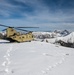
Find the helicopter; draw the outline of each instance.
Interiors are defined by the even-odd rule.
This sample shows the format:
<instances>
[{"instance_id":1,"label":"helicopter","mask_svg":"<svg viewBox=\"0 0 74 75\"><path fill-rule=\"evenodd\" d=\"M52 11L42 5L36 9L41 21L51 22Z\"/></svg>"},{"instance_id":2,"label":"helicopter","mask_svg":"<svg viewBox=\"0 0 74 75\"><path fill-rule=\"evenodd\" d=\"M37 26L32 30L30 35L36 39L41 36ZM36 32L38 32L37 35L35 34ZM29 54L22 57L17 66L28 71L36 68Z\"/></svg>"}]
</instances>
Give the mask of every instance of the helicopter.
<instances>
[{"instance_id":1,"label":"helicopter","mask_svg":"<svg viewBox=\"0 0 74 75\"><path fill-rule=\"evenodd\" d=\"M19 42L17 43L26 42L32 42L30 41L34 40L34 35L33 37L32 31L30 31L22 29L23 28L40 28L38 27L13 27L0 24L0 26L5 27L7 28L2 30L2 31L6 31L6 33L2 39L7 40L11 42ZM21 33L16 30L18 30L23 31L27 33Z\"/></svg>"}]
</instances>

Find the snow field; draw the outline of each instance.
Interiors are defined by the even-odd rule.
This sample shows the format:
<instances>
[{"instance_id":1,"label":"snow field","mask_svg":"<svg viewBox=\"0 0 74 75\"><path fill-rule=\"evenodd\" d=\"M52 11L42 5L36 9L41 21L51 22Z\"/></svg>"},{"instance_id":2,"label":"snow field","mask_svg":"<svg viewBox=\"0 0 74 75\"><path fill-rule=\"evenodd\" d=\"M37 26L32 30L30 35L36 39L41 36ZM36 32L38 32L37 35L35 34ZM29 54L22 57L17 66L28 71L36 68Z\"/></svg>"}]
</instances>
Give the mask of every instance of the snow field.
<instances>
[{"instance_id":1,"label":"snow field","mask_svg":"<svg viewBox=\"0 0 74 75\"><path fill-rule=\"evenodd\" d=\"M73 66L72 65L68 63L70 63L70 59L73 63L73 60L72 60L74 52L72 48L62 47L61 46L57 47L53 44L48 43L44 42L33 41L32 42L18 43L20 44L16 43L8 44L3 44L1 45L0 43L1 48L0 46L0 51L1 50L3 49L4 54L3 55L0 55L1 56L3 57L3 60L0 62L2 62L1 66L2 64L4 71L2 72L0 72L1 75L3 74L8 75L58 75L58 72L61 75L70 75L67 73L70 72L72 70L72 73L73 73L74 73L72 69L71 68L70 66ZM69 65L71 65L68 67L70 67L70 70L66 73L68 74L64 73L66 72L66 70L62 70L63 74L61 73L61 69L65 69L68 65ZM4 45L6 48L7 49L3 48L3 47ZM66 67L64 67L65 65ZM70 74L72 75L74 75L72 74ZM0 52L1 54L1 51Z\"/></svg>"}]
</instances>

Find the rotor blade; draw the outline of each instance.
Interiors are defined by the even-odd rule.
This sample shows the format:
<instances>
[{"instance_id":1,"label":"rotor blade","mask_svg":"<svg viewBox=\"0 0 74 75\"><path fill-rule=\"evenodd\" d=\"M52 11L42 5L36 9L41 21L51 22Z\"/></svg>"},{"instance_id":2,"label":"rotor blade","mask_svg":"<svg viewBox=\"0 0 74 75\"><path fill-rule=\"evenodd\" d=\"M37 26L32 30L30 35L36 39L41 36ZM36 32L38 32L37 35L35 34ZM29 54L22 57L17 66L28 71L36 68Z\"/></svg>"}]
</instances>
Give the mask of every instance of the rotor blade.
<instances>
[{"instance_id":1,"label":"rotor blade","mask_svg":"<svg viewBox=\"0 0 74 75\"><path fill-rule=\"evenodd\" d=\"M40 28L38 27L16 27L8 26L0 24L0 26L6 27L17 28Z\"/></svg>"},{"instance_id":2,"label":"rotor blade","mask_svg":"<svg viewBox=\"0 0 74 75\"><path fill-rule=\"evenodd\" d=\"M0 24L0 26L6 27L17 28L15 27L9 26Z\"/></svg>"},{"instance_id":3,"label":"rotor blade","mask_svg":"<svg viewBox=\"0 0 74 75\"><path fill-rule=\"evenodd\" d=\"M15 28L15 29L23 31L29 32L31 31L21 29L17 28Z\"/></svg>"},{"instance_id":4,"label":"rotor blade","mask_svg":"<svg viewBox=\"0 0 74 75\"><path fill-rule=\"evenodd\" d=\"M7 27L11 27L9 26L8 26L0 24L0 26Z\"/></svg>"},{"instance_id":5,"label":"rotor blade","mask_svg":"<svg viewBox=\"0 0 74 75\"><path fill-rule=\"evenodd\" d=\"M40 28L38 27L13 27L16 28Z\"/></svg>"},{"instance_id":6,"label":"rotor blade","mask_svg":"<svg viewBox=\"0 0 74 75\"><path fill-rule=\"evenodd\" d=\"M4 31L8 29L6 29L1 30Z\"/></svg>"}]
</instances>

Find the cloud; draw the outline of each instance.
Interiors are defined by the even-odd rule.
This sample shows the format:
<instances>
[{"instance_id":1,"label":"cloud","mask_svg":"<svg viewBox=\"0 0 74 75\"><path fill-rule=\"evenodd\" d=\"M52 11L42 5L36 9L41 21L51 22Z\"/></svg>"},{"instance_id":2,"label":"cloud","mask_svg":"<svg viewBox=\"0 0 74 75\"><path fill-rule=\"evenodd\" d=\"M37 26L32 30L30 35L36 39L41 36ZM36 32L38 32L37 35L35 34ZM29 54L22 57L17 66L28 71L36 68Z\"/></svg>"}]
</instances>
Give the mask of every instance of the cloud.
<instances>
[{"instance_id":1,"label":"cloud","mask_svg":"<svg viewBox=\"0 0 74 75\"><path fill-rule=\"evenodd\" d=\"M71 1L67 0L69 1L65 0L1 0L0 5L0 23L13 26L18 26L16 25L22 26L20 25L25 26L36 26L41 27L38 29L43 30L47 30L52 29L50 30L59 29L67 29L74 30L73 27L74 29L74 8L73 10L74 6L73 5L74 1L70 0ZM66 6L65 4L66 2Z\"/></svg>"},{"instance_id":2,"label":"cloud","mask_svg":"<svg viewBox=\"0 0 74 75\"><path fill-rule=\"evenodd\" d=\"M12 0L4 0L0 2L0 16L4 16L3 17L4 18L13 18L17 17L15 18L22 17L24 16L21 14L25 13L29 13L28 14L34 11L33 7L32 7L29 5L20 1ZM8 16L8 14L9 14L9 15ZM16 17L16 15L17 15L17 16ZM2 17L1 17L1 18L2 18Z\"/></svg>"}]
</instances>

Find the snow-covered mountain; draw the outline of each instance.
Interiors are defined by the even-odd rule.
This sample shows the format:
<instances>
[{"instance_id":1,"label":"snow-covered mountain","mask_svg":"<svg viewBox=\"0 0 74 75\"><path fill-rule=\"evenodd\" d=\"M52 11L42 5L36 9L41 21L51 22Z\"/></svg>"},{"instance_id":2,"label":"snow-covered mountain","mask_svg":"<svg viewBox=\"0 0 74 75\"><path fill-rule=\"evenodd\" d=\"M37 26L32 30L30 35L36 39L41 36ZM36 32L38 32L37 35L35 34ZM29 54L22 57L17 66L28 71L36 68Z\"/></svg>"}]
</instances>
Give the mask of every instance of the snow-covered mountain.
<instances>
[{"instance_id":1,"label":"snow-covered mountain","mask_svg":"<svg viewBox=\"0 0 74 75\"><path fill-rule=\"evenodd\" d=\"M55 42L57 42L61 44L63 46L70 47L74 48L74 32L73 32L68 35L64 37L58 37Z\"/></svg>"},{"instance_id":2,"label":"snow-covered mountain","mask_svg":"<svg viewBox=\"0 0 74 75\"><path fill-rule=\"evenodd\" d=\"M60 43L62 46L73 47L74 47L74 32L70 33L66 30L62 32L61 31L49 32L35 32L33 33L36 39L36 40L44 42L53 43ZM63 44L61 44L61 43L62 43Z\"/></svg>"},{"instance_id":3,"label":"snow-covered mountain","mask_svg":"<svg viewBox=\"0 0 74 75\"><path fill-rule=\"evenodd\" d=\"M56 33L58 33L62 36L66 36L70 34L71 33L67 30L62 30L64 31L58 30L53 31Z\"/></svg>"},{"instance_id":4,"label":"snow-covered mountain","mask_svg":"<svg viewBox=\"0 0 74 75\"><path fill-rule=\"evenodd\" d=\"M56 30L53 32L33 32L34 37L37 38L41 39L50 38L54 38L59 37L66 36L70 34L70 32L66 30L62 31L60 30Z\"/></svg>"},{"instance_id":5,"label":"snow-covered mountain","mask_svg":"<svg viewBox=\"0 0 74 75\"><path fill-rule=\"evenodd\" d=\"M70 33L69 35L62 37L58 37L57 40L61 40L67 43L74 43L74 32Z\"/></svg>"},{"instance_id":6,"label":"snow-covered mountain","mask_svg":"<svg viewBox=\"0 0 74 75\"><path fill-rule=\"evenodd\" d=\"M59 33L51 32L33 32L34 37L37 38L41 39L50 38L60 37L61 35Z\"/></svg>"},{"instance_id":7,"label":"snow-covered mountain","mask_svg":"<svg viewBox=\"0 0 74 75\"><path fill-rule=\"evenodd\" d=\"M71 33L67 30L63 30L65 31L61 31L60 33L62 36L66 36L70 34Z\"/></svg>"}]
</instances>

